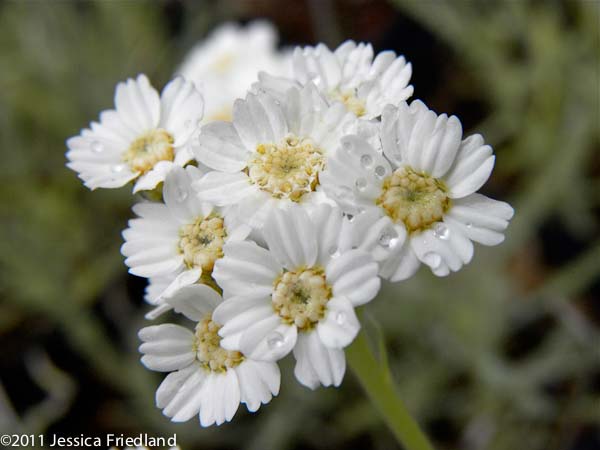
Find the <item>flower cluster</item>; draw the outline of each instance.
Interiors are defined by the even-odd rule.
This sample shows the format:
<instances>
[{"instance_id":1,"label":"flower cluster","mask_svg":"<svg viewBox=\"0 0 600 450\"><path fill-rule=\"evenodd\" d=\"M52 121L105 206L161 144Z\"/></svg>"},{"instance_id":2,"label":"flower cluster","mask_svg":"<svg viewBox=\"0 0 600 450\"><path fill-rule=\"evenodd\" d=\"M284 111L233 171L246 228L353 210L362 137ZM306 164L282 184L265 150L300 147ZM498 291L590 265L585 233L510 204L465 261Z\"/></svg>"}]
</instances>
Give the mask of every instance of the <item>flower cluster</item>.
<instances>
[{"instance_id":1,"label":"flower cluster","mask_svg":"<svg viewBox=\"0 0 600 450\"><path fill-rule=\"evenodd\" d=\"M479 134L464 138L459 119L437 114L420 101L405 102L412 94L410 63L390 50L375 55L371 45L347 41L333 51L322 44L277 54L273 30L262 22L240 29L228 24L195 49L178 72L184 75L171 81L159 96L144 75L117 85L114 110L102 112L99 121L67 141L69 165L90 188L114 188L133 182L133 191L143 194L133 208L135 215L124 232L122 251L130 273L149 279L145 300L154 307L145 317L152 320L172 309L188 326L170 323L148 326L140 331L142 363L151 370L169 373L156 392L156 405L174 421L186 421L197 415L203 427L231 420L241 402L253 412L280 392L280 374L277 361L293 352L296 380L310 388L341 385L346 365L344 350L361 330L355 309L377 297L382 279L398 282L410 278L423 263L437 276L445 276L471 261L475 242L485 245L499 245L514 210L507 204L476 193L490 176L495 161L492 149Z\"/></svg>"}]
</instances>

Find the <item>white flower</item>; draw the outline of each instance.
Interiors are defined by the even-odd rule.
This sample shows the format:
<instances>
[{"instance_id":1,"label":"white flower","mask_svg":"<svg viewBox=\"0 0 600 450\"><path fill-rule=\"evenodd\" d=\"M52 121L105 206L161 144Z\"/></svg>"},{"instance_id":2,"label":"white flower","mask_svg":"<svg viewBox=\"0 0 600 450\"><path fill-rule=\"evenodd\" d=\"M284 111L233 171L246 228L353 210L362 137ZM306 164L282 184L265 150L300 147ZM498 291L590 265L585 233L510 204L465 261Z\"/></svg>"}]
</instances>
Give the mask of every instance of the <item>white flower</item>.
<instances>
[{"instance_id":1,"label":"white flower","mask_svg":"<svg viewBox=\"0 0 600 450\"><path fill-rule=\"evenodd\" d=\"M223 300L215 291L205 285L191 285L180 289L169 301L177 312L181 312L189 319L197 323L194 332L176 324L165 324L143 328L138 334L143 343L139 351L144 354L141 362L150 370L171 372L160 385L156 393L156 404L173 422L185 422L198 413L201 426L219 425L232 419L240 403L245 403L249 411L255 412L262 403L266 404L279 392L280 374L278 366L273 362L256 361L237 351L230 351L221 347L218 333L220 325L214 321L212 311Z\"/></svg>"},{"instance_id":2,"label":"white flower","mask_svg":"<svg viewBox=\"0 0 600 450\"><path fill-rule=\"evenodd\" d=\"M131 180L136 180L133 191L152 190L160 183L173 165L184 166L192 157L185 145L197 130L203 114L203 97L193 84L178 77L166 85L160 97L145 75L139 75L136 80L130 79L117 85L115 96L115 110L102 111L99 122L92 122L89 129L82 130L80 134L67 140L69 162L67 166L76 172L89 189L122 187Z\"/></svg>"},{"instance_id":3,"label":"white flower","mask_svg":"<svg viewBox=\"0 0 600 450\"><path fill-rule=\"evenodd\" d=\"M265 226L264 236L268 246L268 251L251 242L228 243L224 248L225 256L215 264L214 277L223 289L225 301L214 312L215 320L224 325L218 333L223 337L222 346L229 349L238 349L250 357L260 360L278 360L293 350L296 359L295 376L302 384L313 389L320 385L340 385L345 371L345 358L343 348L352 342L361 327L353 309L373 299L379 290L378 266L369 253L361 250L343 250L342 214L339 209L323 204L315 208L310 219L304 208L298 206L285 211L275 210Z\"/></svg>"},{"instance_id":4,"label":"white flower","mask_svg":"<svg viewBox=\"0 0 600 450\"><path fill-rule=\"evenodd\" d=\"M191 147L197 160L216 171L207 173L195 186L201 198L221 206L234 205L238 217L254 227L260 228L271 211L276 208L286 208L296 203L313 204L326 200L320 189L318 175L327 164L327 160L338 144L340 138L349 130L355 129L356 119L339 104L329 107L311 83L301 89L295 88L288 90L283 103L264 93L248 94L245 100L237 100L234 105L233 122L214 122L203 126L198 141Z\"/></svg>"},{"instance_id":5,"label":"white flower","mask_svg":"<svg viewBox=\"0 0 600 450\"><path fill-rule=\"evenodd\" d=\"M129 227L122 233L125 241L121 248L122 254L127 257L125 261L130 273L139 276L155 279L155 283L147 293L147 299L160 308L149 314L151 318L169 309L164 303L164 298L170 296L180 287L198 282L213 284L211 274L215 261L223 255L222 248L225 242L245 239L251 230L247 225L237 225L224 211L198 199L191 187L192 183L201 178L201 172L192 165L185 168L175 167L168 173L164 183L163 194L164 202L141 202L133 206L133 210L139 217L129 221Z\"/></svg>"},{"instance_id":6,"label":"white flower","mask_svg":"<svg viewBox=\"0 0 600 450\"><path fill-rule=\"evenodd\" d=\"M204 120L206 122L217 120L231 120L233 102L238 98L243 98L257 77L258 71L263 70L278 74L285 73L284 66L287 60L276 51L277 33L272 25L264 21L255 21L243 27L233 23L224 24L211 33L206 39L200 42L190 51L185 60L176 72L202 87L206 102Z\"/></svg>"},{"instance_id":7,"label":"white flower","mask_svg":"<svg viewBox=\"0 0 600 450\"><path fill-rule=\"evenodd\" d=\"M315 47L296 48L293 54L293 75L291 79L260 73L258 87L277 97L281 96L286 90L295 85L302 86L310 82L314 83L330 102L340 102L358 117L365 119L372 119L381 115L385 106L389 104L397 105L411 96L414 88L408 84L412 73L412 67L403 56L397 57L393 51L380 52L373 60L374 52L371 44L358 43L346 41L333 52L323 44L319 44Z\"/></svg>"},{"instance_id":8,"label":"white flower","mask_svg":"<svg viewBox=\"0 0 600 450\"><path fill-rule=\"evenodd\" d=\"M503 234L514 211L507 203L496 201L476 193L489 177L493 167L495 158L489 145L485 145L481 135L474 135L462 140L462 127L457 117L438 116L419 101L415 101L409 106L405 102L397 108L390 105L383 113L381 137L383 154L375 150L363 140L355 136L348 136L342 140L342 150L331 159L321 179L324 189L341 204L345 212L355 215L353 222L356 241L364 249L372 250L376 259L383 261L380 274L394 282L413 276L421 263L428 265L436 276L444 276L470 262L473 254L473 241L486 245L496 245L504 240Z\"/></svg>"}]
</instances>

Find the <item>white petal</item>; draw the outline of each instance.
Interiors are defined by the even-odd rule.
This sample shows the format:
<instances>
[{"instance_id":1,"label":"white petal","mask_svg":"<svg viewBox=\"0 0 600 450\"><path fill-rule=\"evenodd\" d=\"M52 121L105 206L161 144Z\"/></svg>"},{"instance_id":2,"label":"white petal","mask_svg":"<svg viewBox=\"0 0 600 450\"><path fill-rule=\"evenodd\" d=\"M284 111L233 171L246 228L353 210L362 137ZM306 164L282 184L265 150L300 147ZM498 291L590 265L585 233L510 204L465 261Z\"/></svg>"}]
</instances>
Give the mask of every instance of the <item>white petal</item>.
<instances>
[{"instance_id":1,"label":"white petal","mask_svg":"<svg viewBox=\"0 0 600 450\"><path fill-rule=\"evenodd\" d=\"M479 194L474 194L454 201L452 207L448 212L444 220L460 230L466 236L470 239L485 245L496 245L502 242L504 239L503 231L507 228L508 224L514 213L513 208L507 203L494 200Z\"/></svg>"},{"instance_id":2,"label":"white petal","mask_svg":"<svg viewBox=\"0 0 600 450\"><path fill-rule=\"evenodd\" d=\"M450 190L450 197L455 198L462 198L477 191L488 179L494 166L495 158L489 145L485 145L481 135L474 135L462 141L455 163L445 177L445 181Z\"/></svg>"},{"instance_id":3,"label":"white petal","mask_svg":"<svg viewBox=\"0 0 600 450\"><path fill-rule=\"evenodd\" d=\"M160 127L165 129L175 137L174 146L179 147L186 143L197 130L199 124L203 116L204 106L204 100L202 95L196 88L193 82L187 81L181 77L177 77L166 85L161 95L161 110Z\"/></svg>"},{"instance_id":4,"label":"white petal","mask_svg":"<svg viewBox=\"0 0 600 450\"><path fill-rule=\"evenodd\" d=\"M271 301L270 296L265 296L261 294L256 296L247 295L236 297L231 297L217 306L213 313L213 320L218 323L224 324L235 319L238 315L243 313L250 309L256 308L265 305L270 305Z\"/></svg>"},{"instance_id":5,"label":"white petal","mask_svg":"<svg viewBox=\"0 0 600 450\"><path fill-rule=\"evenodd\" d=\"M416 254L420 261L428 265L436 275L443 276L448 274L446 268L451 271L457 271L471 260L473 255L473 245L471 241L463 235L461 231L450 224L438 222L433 228L411 236L410 241L412 248ZM443 268L439 272L437 268Z\"/></svg>"},{"instance_id":6,"label":"white petal","mask_svg":"<svg viewBox=\"0 0 600 450\"><path fill-rule=\"evenodd\" d=\"M224 373L210 373L207 378L202 388L200 411L200 423L204 428L213 424L220 425L226 421L230 421L237 410L240 402L240 392L236 372L233 370L229 369Z\"/></svg>"},{"instance_id":7,"label":"white petal","mask_svg":"<svg viewBox=\"0 0 600 450\"><path fill-rule=\"evenodd\" d=\"M243 172L229 173L214 171L206 174L199 180L194 183L194 188L196 191L199 199L221 206L230 205L245 201L245 199L251 196L257 192L257 187L251 183L247 175Z\"/></svg>"},{"instance_id":8,"label":"white petal","mask_svg":"<svg viewBox=\"0 0 600 450\"><path fill-rule=\"evenodd\" d=\"M213 271L213 277L224 291L226 298L232 295L238 295L253 294L253 292L261 292L265 295L270 294L275 279L281 271L281 267L273 258L270 252L251 242L228 242L223 246L224 257L216 261Z\"/></svg>"},{"instance_id":9,"label":"white petal","mask_svg":"<svg viewBox=\"0 0 600 450\"><path fill-rule=\"evenodd\" d=\"M115 96L115 101L116 109L122 121L139 135L152 129L156 128L159 122L160 110L160 101L159 96L155 89L151 86L148 79L145 75L141 74L135 80L130 79L117 85Z\"/></svg>"},{"instance_id":10,"label":"white petal","mask_svg":"<svg viewBox=\"0 0 600 450\"><path fill-rule=\"evenodd\" d=\"M340 349L331 349L322 344L317 332L313 332L299 333L297 345L294 349L294 356L296 360L296 365L294 371L295 376L300 383L312 389L318 387L319 383L325 386L339 386L344 376L346 364L344 351Z\"/></svg>"},{"instance_id":11,"label":"white petal","mask_svg":"<svg viewBox=\"0 0 600 450\"><path fill-rule=\"evenodd\" d=\"M197 160L209 167L216 170L229 173L234 173L240 171L246 167L249 149L245 147L233 125L229 122L215 121L203 126L198 139L193 142L190 148Z\"/></svg>"},{"instance_id":12,"label":"white petal","mask_svg":"<svg viewBox=\"0 0 600 450\"><path fill-rule=\"evenodd\" d=\"M378 276L379 267L370 254L362 250L357 249L346 252L336 258L332 259L326 268L326 278L328 283L332 285L333 289L333 295L337 297L339 296L348 298L352 304L356 306L364 304L373 299L377 294L380 288L380 280Z\"/></svg>"},{"instance_id":13,"label":"white petal","mask_svg":"<svg viewBox=\"0 0 600 450\"><path fill-rule=\"evenodd\" d=\"M270 402L273 396L279 393L281 376L279 368L276 363L256 361L249 359L245 359L240 365L235 368L239 381L241 402L246 404L247 408L250 412L255 412L261 405Z\"/></svg>"},{"instance_id":14,"label":"white petal","mask_svg":"<svg viewBox=\"0 0 600 450\"><path fill-rule=\"evenodd\" d=\"M156 394L158 405L164 404L163 413L165 416L170 417L173 422L186 422L196 415L200 409L202 401L202 396L203 388L209 372L202 368L197 364L193 364L189 368L178 371L185 373L173 380L174 386L167 388L159 394L162 384ZM175 391L174 394L168 391Z\"/></svg>"},{"instance_id":15,"label":"white petal","mask_svg":"<svg viewBox=\"0 0 600 450\"><path fill-rule=\"evenodd\" d=\"M189 223L195 220L198 216L203 215L211 209L202 203L192 187L193 183L202 178L202 172L193 166L182 168L175 166L166 176L163 188L163 194L164 202L167 206L171 215L177 219L180 223Z\"/></svg>"},{"instance_id":16,"label":"white petal","mask_svg":"<svg viewBox=\"0 0 600 450\"><path fill-rule=\"evenodd\" d=\"M264 361L276 361L286 356L293 348L296 343L298 334L295 326L282 324L278 316L274 315L256 324L241 334L240 344L242 353L253 359Z\"/></svg>"},{"instance_id":17,"label":"white petal","mask_svg":"<svg viewBox=\"0 0 600 450\"><path fill-rule=\"evenodd\" d=\"M222 302L222 298L215 290L208 286L200 284L195 284L182 287L173 295L166 300L173 307L176 312L181 313L191 320L198 322L205 316L210 313Z\"/></svg>"},{"instance_id":18,"label":"white petal","mask_svg":"<svg viewBox=\"0 0 600 450\"><path fill-rule=\"evenodd\" d=\"M158 184L164 181L170 170L177 166L172 161L158 161L150 171L139 177L134 186L133 191L134 194L143 190L152 190L156 188Z\"/></svg>"},{"instance_id":19,"label":"white petal","mask_svg":"<svg viewBox=\"0 0 600 450\"><path fill-rule=\"evenodd\" d=\"M317 260L319 264L325 266L334 254L338 251L339 243L342 238L341 233L342 229L343 217L342 211L338 208L325 204L320 204L314 208L310 215L312 221L318 231L317 237L318 243L318 255Z\"/></svg>"},{"instance_id":20,"label":"white petal","mask_svg":"<svg viewBox=\"0 0 600 450\"><path fill-rule=\"evenodd\" d=\"M251 334L256 330L273 329L278 325L279 321L273 318L275 314L270 302L263 302L262 304L256 305L239 312L224 323L222 328L219 330L219 334L224 337L239 333L245 331ZM273 324L272 326L267 324Z\"/></svg>"},{"instance_id":21,"label":"white petal","mask_svg":"<svg viewBox=\"0 0 600 450\"><path fill-rule=\"evenodd\" d=\"M273 211L264 228L265 240L266 240L270 251L278 262L289 270L293 270L300 266L304 265L310 267L314 265L316 261L318 250L316 236L316 231L314 225L310 220L307 213L301 206L289 208L286 212L277 209Z\"/></svg>"},{"instance_id":22,"label":"white petal","mask_svg":"<svg viewBox=\"0 0 600 450\"><path fill-rule=\"evenodd\" d=\"M193 362L195 358L195 354L192 349L193 337L193 333L183 327L172 324L163 324L154 326L147 327L140 330L138 336L144 342L138 349L144 355L141 360L144 365L151 370L162 371L173 371L187 366Z\"/></svg>"},{"instance_id":23,"label":"white petal","mask_svg":"<svg viewBox=\"0 0 600 450\"><path fill-rule=\"evenodd\" d=\"M316 330L322 343L329 348L342 348L347 346L354 340L360 329L360 324L356 316L352 303L344 297L340 297L334 296L327 304L327 312L325 318L317 324Z\"/></svg>"},{"instance_id":24,"label":"white petal","mask_svg":"<svg viewBox=\"0 0 600 450\"><path fill-rule=\"evenodd\" d=\"M156 396L157 406L163 409L163 414L171 418L175 422L185 422L197 414L200 408L202 396L202 388L206 380L208 372L195 363L190 366L167 376L157 391Z\"/></svg>"},{"instance_id":25,"label":"white petal","mask_svg":"<svg viewBox=\"0 0 600 450\"><path fill-rule=\"evenodd\" d=\"M396 247L386 260L382 262L380 270L380 276L393 282L397 282L405 280L413 276L418 269L421 263L417 257L410 243L409 239L403 245Z\"/></svg>"}]
</instances>

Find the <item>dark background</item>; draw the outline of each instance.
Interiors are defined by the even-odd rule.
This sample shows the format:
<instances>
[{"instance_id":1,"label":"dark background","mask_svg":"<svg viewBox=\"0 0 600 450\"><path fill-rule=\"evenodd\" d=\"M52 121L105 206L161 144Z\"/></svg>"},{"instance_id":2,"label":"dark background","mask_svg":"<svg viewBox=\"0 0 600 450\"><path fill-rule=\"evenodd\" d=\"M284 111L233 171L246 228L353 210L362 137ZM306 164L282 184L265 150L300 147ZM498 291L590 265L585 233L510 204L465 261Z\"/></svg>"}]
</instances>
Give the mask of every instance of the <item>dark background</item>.
<instances>
[{"instance_id":1,"label":"dark background","mask_svg":"<svg viewBox=\"0 0 600 450\"><path fill-rule=\"evenodd\" d=\"M440 449L489 449L590 450L600 448L600 261L599 4L594 1L317 1L102 1L92 2L0 1L0 424L2 432L69 435L148 434L169 436L176 432L182 449L391 449L397 446L349 371L340 389L307 390L294 382L291 361L284 361L281 395L253 416L241 406L232 424L203 431L195 421L173 426L152 404L161 375L144 370L138 360L136 331L144 325L143 280L128 276L118 249L133 199L127 189L89 192L65 166L65 140L111 105L116 82L145 71L156 86L163 86L191 46L221 22L268 18L278 27L282 46L323 42L335 47L346 38L371 41L377 50L393 49L412 62L415 95L437 111L459 115L466 133L481 132L497 154L496 169L483 192L511 203L517 211L504 244L496 248L477 247L473 262L459 273L440 280L424 269L408 282L385 286L379 298L365 308L367 333L386 340L393 375L401 396Z\"/></svg>"}]
</instances>

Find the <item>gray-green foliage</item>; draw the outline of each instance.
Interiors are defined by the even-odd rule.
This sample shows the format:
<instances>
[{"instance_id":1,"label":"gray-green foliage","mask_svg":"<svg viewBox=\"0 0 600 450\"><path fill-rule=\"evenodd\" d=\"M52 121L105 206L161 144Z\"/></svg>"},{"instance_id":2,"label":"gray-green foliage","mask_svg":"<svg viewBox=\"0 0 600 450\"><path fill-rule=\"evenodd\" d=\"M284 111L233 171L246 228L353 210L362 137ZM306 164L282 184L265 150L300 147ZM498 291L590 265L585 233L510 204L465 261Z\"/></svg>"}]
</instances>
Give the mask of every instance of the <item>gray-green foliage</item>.
<instances>
[{"instance_id":1,"label":"gray-green foliage","mask_svg":"<svg viewBox=\"0 0 600 450\"><path fill-rule=\"evenodd\" d=\"M493 177L517 209L505 243L497 248L477 248L473 263L456 275L437 280L424 269L411 282L386 286L378 300L364 309L380 329L367 325L370 335L385 336L390 365L402 397L420 420L445 416L457 426L462 449L567 448L578 424L598 421L598 394L590 390L590 372L599 365L599 333L577 301L600 271L600 245L597 213L600 183L591 163L598 163L600 93L599 88L598 3L585 1L568 3L569 19L561 2L506 1L500 2L398 0L396 6L438 38L456 55L460 70L475 82L457 92L483 100L492 112L477 128L495 148L498 162ZM303 441L317 448L335 448L359 436L371 433L375 449L395 445L350 375L341 388L309 392L292 382L290 361L285 363L282 395L255 417L236 416L234 424L222 429L201 430L196 423L173 426L153 408L153 392L160 378L144 370L137 360L136 335L145 309L130 306L124 284L125 269L118 249L132 199L127 189L88 192L64 165L64 140L97 116L99 110L111 107L114 82L145 71L157 86L166 81L189 42L211 21L211 11L193 7L181 41L169 40L159 2L0 2L0 231L0 335L10 333L41 318L43 325L59 331L98 378L121 394L122 401L110 405L105 421L127 429L167 434L177 432L185 450L225 445L248 449L291 448ZM78 380L58 370L35 345L21 349L37 382L48 394L47 401L19 416L10 411L10 400L0 394L4 429L39 433L65 413L78 390ZM585 254L556 270L544 268L539 256L538 226L555 214L574 235L590 244ZM556 323L535 350L514 361L507 358L503 348L513 326L543 314L553 317ZM91 308L98 303L109 309L125 345L119 348ZM568 380L568 395L554 398L543 391L545 384Z\"/></svg>"}]
</instances>

